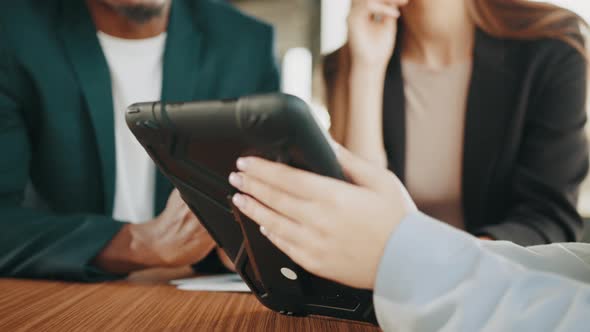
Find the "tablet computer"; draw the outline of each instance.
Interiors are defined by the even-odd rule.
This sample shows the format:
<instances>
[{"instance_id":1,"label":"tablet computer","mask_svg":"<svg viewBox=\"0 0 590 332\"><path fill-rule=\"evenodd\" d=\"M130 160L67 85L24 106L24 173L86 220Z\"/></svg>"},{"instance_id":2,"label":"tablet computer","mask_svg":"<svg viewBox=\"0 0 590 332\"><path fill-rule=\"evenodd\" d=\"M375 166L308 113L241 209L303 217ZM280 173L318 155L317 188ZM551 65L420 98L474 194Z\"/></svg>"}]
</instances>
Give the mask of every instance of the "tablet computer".
<instances>
[{"instance_id":1,"label":"tablet computer","mask_svg":"<svg viewBox=\"0 0 590 332\"><path fill-rule=\"evenodd\" d=\"M227 100L169 103L152 102L135 104L129 107L126 116L128 126L162 172L179 191L185 201L214 239L234 263L239 274L262 304L279 313L298 316L315 315L376 323L371 292L352 288L312 275L296 264L261 234L258 225L239 212L230 199L237 192L228 182L229 173L236 171L235 164L240 156L258 156L324 175L344 180L344 176L332 147L330 138L318 123L308 105L296 97L277 93Z\"/></svg>"}]
</instances>

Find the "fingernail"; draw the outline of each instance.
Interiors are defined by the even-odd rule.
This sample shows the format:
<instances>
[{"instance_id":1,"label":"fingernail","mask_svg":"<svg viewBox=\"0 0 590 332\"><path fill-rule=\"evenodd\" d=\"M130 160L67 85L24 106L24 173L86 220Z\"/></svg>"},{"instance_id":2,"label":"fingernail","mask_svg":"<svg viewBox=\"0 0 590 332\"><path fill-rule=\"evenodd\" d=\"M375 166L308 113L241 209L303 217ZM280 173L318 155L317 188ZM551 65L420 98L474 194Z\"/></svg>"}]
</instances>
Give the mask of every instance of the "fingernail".
<instances>
[{"instance_id":1,"label":"fingernail","mask_svg":"<svg viewBox=\"0 0 590 332\"><path fill-rule=\"evenodd\" d=\"M267 230L264 226L262 226L260 227L260 231L264 236L268 237L269 234Z\"/></svg>"},{"instance_id":2,"label":"fingernail","mask_svg":"<svg viewBox=\"0 0 590 332\"><path fill-rule=\"evenodd\" d=\"M232 199L233 202L235 206L239 208L243 208L245 205L245 201L244 197L240 194L235 194Z\"/></svg>"},{"instance_id":3,"label":"fingernail","mask_svg":"<svg viewBox=\"0 0 590 332\"><path fill-rule=\"evenodd\" d=\"M229 179L230 185L231 183L234 187L238 188L242 187L243 181L242 176L236 173L231 173Z\"/></svg>"},{"instance_id":4,"label":"fingernail","mask_svg":"<svg viewBox=\"0 0 590 332\"><path fill-rule=\"evenodd\" d=\"M248 166L249 162L247 158L239 158L237 161L237 168L242 171L246 171Z\"/></svg>"}]
</instances>

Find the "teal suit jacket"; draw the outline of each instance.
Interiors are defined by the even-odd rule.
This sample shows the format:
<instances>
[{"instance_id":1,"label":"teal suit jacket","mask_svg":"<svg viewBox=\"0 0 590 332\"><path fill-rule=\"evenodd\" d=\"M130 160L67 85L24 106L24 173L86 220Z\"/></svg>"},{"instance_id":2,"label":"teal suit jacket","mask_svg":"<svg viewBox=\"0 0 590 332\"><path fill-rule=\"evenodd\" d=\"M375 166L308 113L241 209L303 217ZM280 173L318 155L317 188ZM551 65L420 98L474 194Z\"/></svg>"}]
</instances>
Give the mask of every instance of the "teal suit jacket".
<instances>
[{"instance_id":1,"label":"teal suit jacket","mask_svg":"<svg viewBox=\"0 0 590 332\"><path fill-rule=\"evenodd\" d=\"M96 30L83 0L18 0L0 4L0 170L0 276L91 281L109 280L118 278L90 265L93 259L121 228L124 223L112 219L116 176L113 109L109 71L96 35ZM273 51L273 31L271 27L244 15L229 6L208 0L173 0L164 59L162 100L177 101L228 98L249 94L279 90L279 79ZM164 207L172 187L162 175L158 173L156 183L155 212L160 212Z\"/></svg>"}]
</instances>

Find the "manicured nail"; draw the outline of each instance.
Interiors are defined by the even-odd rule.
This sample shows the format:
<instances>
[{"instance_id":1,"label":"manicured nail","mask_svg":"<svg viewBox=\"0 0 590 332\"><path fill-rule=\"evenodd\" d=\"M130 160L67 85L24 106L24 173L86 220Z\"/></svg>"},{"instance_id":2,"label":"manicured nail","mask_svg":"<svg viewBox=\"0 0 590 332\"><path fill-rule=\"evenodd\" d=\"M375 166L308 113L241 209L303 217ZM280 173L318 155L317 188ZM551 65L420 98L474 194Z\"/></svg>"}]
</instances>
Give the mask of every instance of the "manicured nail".
<instances>
[{"instance_id":1,"label":"manicured nail","mask_svg":"<svg viewBox=\"0 0 590 332\"><path fill-rule=\"evenodd\" d=\"M262 226L260 227L260 231L264 236L268 237L269 235L268 231L267 230L264 226Z\"/></svg>"},{"instance_id":2,"label":"manicured nail","mask_svg":"<svg viewBox=\"0 0 590 332\"><path fill-rule=\"evenodd\" d=\"M249 166L249 160L246 158L239 158L237 161L237 168L242 171L246 171L248 166Z\"/></svg>"},{"instance_id":3,"label":"manicured nail","mask_svg":"<svg viewBox=\"0 0 590 332\"><path fill-rule=\"evenodd\" d=\"M235 194L232 199L233 202L235 206L239 208L243 208L245 205L245 198L240 194Z\"/></svg>"},{"instance_id":4,"label":"manicured nail","mask_svg":"<svg viewBox=\"0 0 590 332\"><path fill-rule=\"evenodd\" d=\"M243 181L242 176L236 173L231 173L229 179L230 184L237 188L241 188L243 183Z\"/></svg>"}]
</instances>

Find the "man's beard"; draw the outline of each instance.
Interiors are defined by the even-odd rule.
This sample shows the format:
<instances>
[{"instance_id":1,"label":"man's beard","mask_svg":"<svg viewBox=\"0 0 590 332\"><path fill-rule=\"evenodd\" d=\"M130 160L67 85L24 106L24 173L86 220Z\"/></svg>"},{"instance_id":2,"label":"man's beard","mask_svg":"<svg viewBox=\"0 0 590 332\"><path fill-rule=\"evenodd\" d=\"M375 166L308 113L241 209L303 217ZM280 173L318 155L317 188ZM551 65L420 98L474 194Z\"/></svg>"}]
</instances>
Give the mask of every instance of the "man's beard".
<instances>
[{"instance_id":1,"label":"man's beard","mask_svg":"<svg viewBox=\"0 0 590 332\"><path fill-rule=\"evenodd\" d=\"M162 16L166 7L166 3L161 5L126 5L112 6L113 9L122 16L134 22L139 24L143 24L147 23L153 19Z\"/></svg>"}]
</instances>

